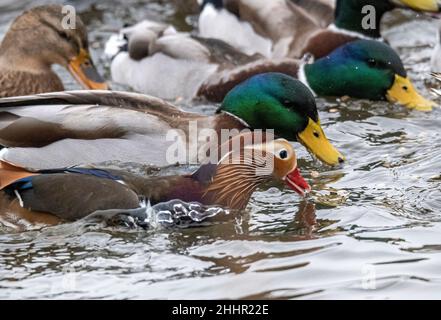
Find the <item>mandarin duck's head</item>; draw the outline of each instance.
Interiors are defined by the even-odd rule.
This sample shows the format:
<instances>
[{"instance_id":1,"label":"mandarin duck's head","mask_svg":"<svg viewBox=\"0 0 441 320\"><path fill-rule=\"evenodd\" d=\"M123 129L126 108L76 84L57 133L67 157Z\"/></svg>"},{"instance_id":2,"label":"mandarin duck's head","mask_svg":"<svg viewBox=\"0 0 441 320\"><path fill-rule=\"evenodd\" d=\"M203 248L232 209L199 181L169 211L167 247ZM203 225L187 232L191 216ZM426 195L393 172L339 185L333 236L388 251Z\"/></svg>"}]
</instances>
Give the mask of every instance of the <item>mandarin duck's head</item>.
<instances>
[{"instance_id":1,"label":"mandarin duck's head","mask_svg":"<svg viewBox=\"0 0 441 320\"><path fill-rule=\"evenodd\" d=\"M263 184L272 181L282 181L297 193L303 196L310 191L310 187L301 175L297 165L296 154L291 144L286 139L267 139L255 133L245 133L235 137L220 146L219 153L220 160L216 163L203 165L193 176L200 180L204 180L208 185L203 196L205 201L225 206L234 209L244 209L254 191Z\"/></svg>"}]
</instances>

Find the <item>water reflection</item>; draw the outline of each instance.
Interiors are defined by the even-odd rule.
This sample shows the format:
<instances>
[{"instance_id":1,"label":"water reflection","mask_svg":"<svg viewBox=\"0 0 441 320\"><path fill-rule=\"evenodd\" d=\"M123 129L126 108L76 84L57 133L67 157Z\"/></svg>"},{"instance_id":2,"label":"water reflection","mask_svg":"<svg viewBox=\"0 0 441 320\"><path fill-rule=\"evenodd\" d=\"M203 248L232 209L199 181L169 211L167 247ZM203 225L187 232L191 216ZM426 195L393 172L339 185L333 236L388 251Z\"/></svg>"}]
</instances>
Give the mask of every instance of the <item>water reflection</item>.
<instances>
[{"instance_id":1,"label":"water reflection","mask_svg":"<svg viewBox=\"0 0 441 320\"><path fill-rule=\"evenodd\" d=\"M257 298L438 298L441 287L441 277L439 273L441 240L441 112L439 108L430 113L420 113L386 103L351 100L319 99L320 118L327 135L348 158L346 165L336 170L319 163L296 143L300 168L315 190L306 201L278 185L269 185L255 193L245 212L216 215L226 219L197 221L189 228L158 227L145 230L88 220L22 233L0 233L0 298L166 298L170 299ZM93 55L99 58L105 41L110 33L124 24L147 18L174 23L180 30L190 30L194 22L194 1L105 1L83 0L73 2L83 14L91 32ZM438 24L426 19L401 23L414 13L399 13L387 25L386 37L399 52L419 90L427 94L429 68L428 61ZM0 5L0 32L4 31L11 18L35 1L3 1ZM166 174L189 169L172 167L164 171L128 164L125 168L133 173ZM184 109L211 114L217 106L200 104L185 104ZM375 274L373 289L365 286L366 274ZM97 59L100 69L110 76L104 59ZM68 83L71 78L67 73L63 80ZM68 88L78 88L72 81ZM171 221L167 213L162 220Z\"/></svg>"}]
</instances>

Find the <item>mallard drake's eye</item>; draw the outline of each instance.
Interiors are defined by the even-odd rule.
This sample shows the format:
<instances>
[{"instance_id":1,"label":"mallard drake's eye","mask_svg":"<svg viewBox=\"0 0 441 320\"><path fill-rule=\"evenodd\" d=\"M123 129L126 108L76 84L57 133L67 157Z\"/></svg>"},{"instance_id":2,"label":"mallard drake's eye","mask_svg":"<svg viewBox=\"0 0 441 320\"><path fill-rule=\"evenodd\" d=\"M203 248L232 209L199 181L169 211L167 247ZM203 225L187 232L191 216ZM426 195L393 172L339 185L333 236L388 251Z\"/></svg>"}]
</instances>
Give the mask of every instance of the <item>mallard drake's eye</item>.
<instances>
[{"instance_id":1,"label":"mallard drake's eye","mask_svg":"<svg viewBox=\"0 0 441 320\"><path fill-rule=\"evenodd\" d=\"M279 156L281 159L285 159L288 158L288 154L287 150L284 149L279 152Z\"/></svg>"},{"instance_id":2,"label":"mallard drake's eye","mask_svg":"<svg viewBox=\"0 0 441 320\"><path fill-rule=\"evenodd\" d=\"M377 66L377 62L376 60L371 58L370 60L369 58L367 62L370 67L375 67Z\"/></svg>"}]
</instances>

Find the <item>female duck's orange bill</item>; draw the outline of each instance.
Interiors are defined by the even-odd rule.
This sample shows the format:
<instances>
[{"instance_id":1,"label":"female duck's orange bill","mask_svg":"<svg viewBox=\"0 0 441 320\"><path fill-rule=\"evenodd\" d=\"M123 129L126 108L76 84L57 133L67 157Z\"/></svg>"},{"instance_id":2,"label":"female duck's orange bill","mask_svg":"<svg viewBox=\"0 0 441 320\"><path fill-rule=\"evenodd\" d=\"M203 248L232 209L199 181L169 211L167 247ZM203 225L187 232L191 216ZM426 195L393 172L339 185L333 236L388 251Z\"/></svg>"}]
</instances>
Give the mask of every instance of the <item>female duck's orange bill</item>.
<instances>
[{"instance_id":1,"label":"female duck's orange bill","mask_svg":"<svg viewBox=\"0 0 441 320\"><path fill-rule=\"evenodd\" d=\"M285 181L288 186L297 193L302 196L305 196L305 193L309 193L311 191L311 187L309 185L302 176L298 168L297 168L287 175Z\"/></svg>"},{"instance_id":2,"label":"female duck's orange bill","mask_svg":"<svg viewBox=\"0 0 441 320\"><path fill-rule=\"evenodd\" d=\"M69 63L68 69L72 75L85 89L100 90L108 90L109 88L107 84L98 72L95 67L88 51L81 49L79 55L73 58Z\"/></svg>"}]
</instances>

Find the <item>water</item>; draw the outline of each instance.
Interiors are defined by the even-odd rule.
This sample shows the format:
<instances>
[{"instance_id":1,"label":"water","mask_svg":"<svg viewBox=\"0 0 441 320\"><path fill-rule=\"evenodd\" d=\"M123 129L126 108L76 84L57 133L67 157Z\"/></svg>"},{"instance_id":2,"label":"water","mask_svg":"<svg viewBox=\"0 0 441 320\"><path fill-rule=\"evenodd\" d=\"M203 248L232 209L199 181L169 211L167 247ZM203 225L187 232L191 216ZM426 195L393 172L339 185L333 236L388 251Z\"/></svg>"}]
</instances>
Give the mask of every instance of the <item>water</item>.
<instances>
[{"instance_id":1,"label":"water","mask_svg":"<svg viewBox=\"0 0 441 320\"><path fill-rule=\"evenodd\" d=\"M291 191L272 185L255 193L247 210L233 219L199 228L157 228L146 230L133 230L85 221L21 233L0 233L0 298L109 298L130 299L147 298L192 299L231 298L343 298L347 299L400 298L441 298L441 154L441 109L428 113L413 112L381 102L319 100L320 115L327 134L349 160L342 169L332 170L316 161L300 146L296 145L301 167L314 190L309 200L302 200ZM192 1L111 1L102 3L84 0L75 4L83 14L90 28L93 52L101 70L108 74L108 65L100 58L104 42L109 34L125 22L134 22L145 17L173 23L183 30L189 30L194 20L194 8L185 6ZM436 22L428 18L396 25L415 15L398 12L387 17L389 31L385 34L393 46L397 47L419 89L428 94L427 86L433 84L428 75L431 47L435 41ZM3 0L0 4L0 32L5 32L9 20L32 2ZM189 109L211 113L215 106L198 106L184 105ZM70 88L78 88L66 73L64 77Z\"/></svg>"}]
</instances>

